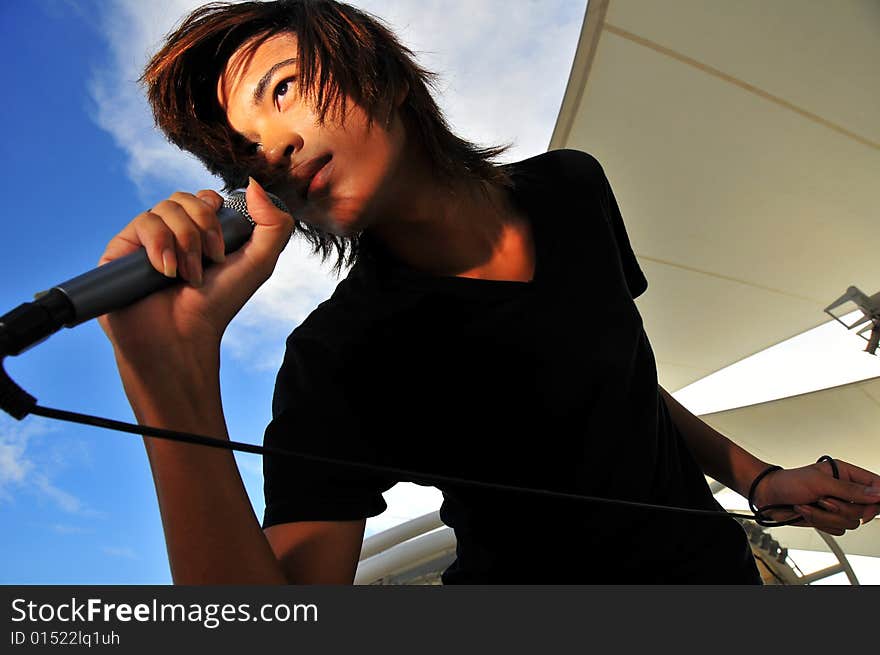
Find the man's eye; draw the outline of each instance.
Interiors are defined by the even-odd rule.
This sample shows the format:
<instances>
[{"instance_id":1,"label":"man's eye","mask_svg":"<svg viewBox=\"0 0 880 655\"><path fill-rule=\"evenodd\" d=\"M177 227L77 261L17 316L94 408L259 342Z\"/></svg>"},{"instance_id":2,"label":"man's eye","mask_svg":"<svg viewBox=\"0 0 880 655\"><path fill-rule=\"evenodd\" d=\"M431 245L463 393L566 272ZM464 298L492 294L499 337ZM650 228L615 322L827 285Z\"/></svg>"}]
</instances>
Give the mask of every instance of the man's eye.
<instances>
[{"instance_id":1,"label":"man's eye","mask_svg":"<svg viewBox=\"0 0 880 655\"><path fill-rule=\"evenodd\" d=\"M276 101L288 94L288 92L292 91L293 83L293 78L289 78L282 81L275 87L274 96Z\"/></svg>"},{"instance_id":2,"label":"man's eye","mask_svg":"<svg viewBox=\"0 0 880 655\"><path fill-rule=\"evenodd\" d=\"M245 146L245 151L248 156L252 156L256 155L261 147L259 143L250 143Z\"/></svg>"}]
</instances>

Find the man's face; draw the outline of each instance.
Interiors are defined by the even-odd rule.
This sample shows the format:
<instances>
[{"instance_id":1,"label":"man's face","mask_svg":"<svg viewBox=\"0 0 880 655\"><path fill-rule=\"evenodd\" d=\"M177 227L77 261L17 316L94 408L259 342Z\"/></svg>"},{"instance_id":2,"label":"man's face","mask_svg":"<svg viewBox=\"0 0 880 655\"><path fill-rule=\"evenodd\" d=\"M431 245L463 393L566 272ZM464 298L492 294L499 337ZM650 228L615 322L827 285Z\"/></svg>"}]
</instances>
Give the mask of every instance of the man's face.
<instances>
[{"instance_id":1,"label":"man's face","mask_svg":"<svg viewBox=\"0 0 880 655\"><path fill-rule=\"evenodd\" d=\"M400 164L404 142L403 126L396 112L389 128L377 119L368 130L366 112L348 98L345 122L334 120L329 113L324 126L319 125L316 109L296 92L295 79L299 73L297 61L297 42L294 34L281 34L270 38L246 55L241 49L233 55L218 83L218 98L233 129L254 145L270 166L289 173L280 183L273 183L271 190L287 204L295 219L337 235L352 235L371 224L389 199L389 182Z\"/></svg>"}]
</instances>

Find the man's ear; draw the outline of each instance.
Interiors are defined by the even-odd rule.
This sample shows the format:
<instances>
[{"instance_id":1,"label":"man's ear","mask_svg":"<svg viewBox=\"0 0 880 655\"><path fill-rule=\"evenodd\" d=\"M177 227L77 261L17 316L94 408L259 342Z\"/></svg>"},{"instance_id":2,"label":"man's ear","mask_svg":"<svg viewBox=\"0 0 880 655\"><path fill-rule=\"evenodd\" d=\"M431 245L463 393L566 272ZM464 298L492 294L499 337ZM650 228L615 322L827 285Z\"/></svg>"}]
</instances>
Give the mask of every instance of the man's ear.
<instances>
[{"instance_id":1,"label":"man's ear","mask_svg":"<svg viewBox=\"0 0 880 655\"><path fill-rule=\"evenodd\" d=\"M408 95L410 88L409 83L404 79L395 99L395 108L399 108Z\"/></svg>"}]
</instances>

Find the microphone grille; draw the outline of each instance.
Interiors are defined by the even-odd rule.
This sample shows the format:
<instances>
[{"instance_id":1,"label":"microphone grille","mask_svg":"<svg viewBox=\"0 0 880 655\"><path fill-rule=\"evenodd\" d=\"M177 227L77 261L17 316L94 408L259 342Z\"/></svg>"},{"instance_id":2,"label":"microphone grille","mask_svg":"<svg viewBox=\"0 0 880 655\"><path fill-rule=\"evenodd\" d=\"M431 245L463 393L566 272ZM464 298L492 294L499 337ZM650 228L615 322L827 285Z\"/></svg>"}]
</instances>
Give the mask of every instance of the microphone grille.
<instances>
[{"instance_id":1,"label":"microphone grille","mask_svg":"<svg viewBox=\"0 0 880 655\"><path fill-rule=\"evenodd\" d=\"M224 199L223 206L233 210L241 214L253 225L255 224L248 211L246 202L245 189L237 189L233 191ZM291 213L286 205L275 195L267 192L268 197L277 208L286 213Z\"/></svg>"}]
</instances>

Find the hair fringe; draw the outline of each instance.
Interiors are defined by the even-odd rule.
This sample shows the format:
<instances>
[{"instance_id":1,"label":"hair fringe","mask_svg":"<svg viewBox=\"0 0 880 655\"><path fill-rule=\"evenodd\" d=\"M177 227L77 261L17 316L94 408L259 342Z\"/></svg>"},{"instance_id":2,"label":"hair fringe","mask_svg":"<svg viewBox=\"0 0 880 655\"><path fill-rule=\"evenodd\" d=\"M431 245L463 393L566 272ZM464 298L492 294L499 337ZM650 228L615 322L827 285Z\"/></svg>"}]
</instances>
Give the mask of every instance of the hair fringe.
<instances>
[{"instance_id":1,"label":"hair fringe","mask_svg":"<svg viewBox=\"0 0 880 655\"><path fill-rule=\"evenodd\" d=\"M284 33L296 33L300 63L299 91L316 106L319 122L345 114L347 97L366 109L369 124L385 118L402 88L409 88L400 110L403 121L420 141L441 184L463 179L481 180L510 187L511 178L495 161L511 144L483 147L454 135L435 100L437 74L417 64L414 53L398 40L390 28L378 17L335 0L275 0L271 2L212 2L193 10L165 39L164 45L149 61L139 81L144 85L157 127L177 146L197 156L211 173L221 177L226 191L244 186L248 176L271 178L272 173L258 156L248 153L246 141L232 129L216 97L216 85L230 57L244 45L254 49L269 37ZM294 233L303 236L323 262L335 254L334 271L338 277L345 268L355 263L363 247L360 235L340 236L297 221Z\"/></svg>"}]
</instances>

